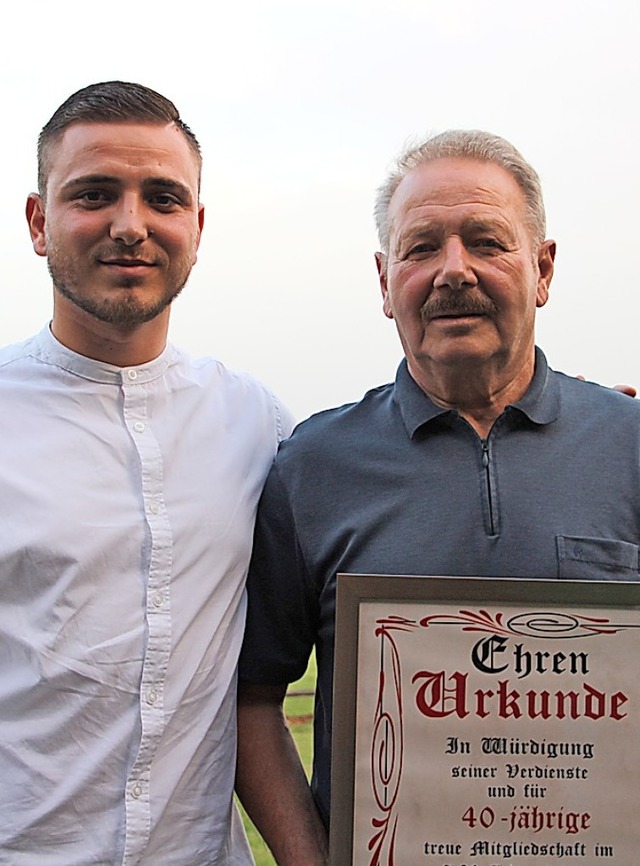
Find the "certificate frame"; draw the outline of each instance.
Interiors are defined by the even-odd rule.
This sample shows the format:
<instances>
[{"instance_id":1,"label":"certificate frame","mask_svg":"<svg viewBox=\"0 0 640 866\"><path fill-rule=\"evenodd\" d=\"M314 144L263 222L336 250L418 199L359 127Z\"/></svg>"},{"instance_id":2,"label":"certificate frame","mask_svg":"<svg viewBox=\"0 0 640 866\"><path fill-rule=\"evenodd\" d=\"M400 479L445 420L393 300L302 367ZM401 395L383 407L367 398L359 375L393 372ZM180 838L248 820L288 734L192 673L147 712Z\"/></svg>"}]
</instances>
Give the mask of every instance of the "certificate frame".
<instances>
[{"instance_id":1,"label":"certificate frame","mask_svg":"<svg viewBox=\"0 0 640 866\"><path fill-rule=\"evenodd\" d=\"M403 575L339 574L337 578L332 765L331 837L330 842L332 866L387 866L404 862L378 848L374 832L369 841L368 853L358 860L354 856L354 820L358 814L359 796L356 781L356 728L359 709L358 674L365 653L360 636L360 615L366 605L378 605L380 610L393 611L396 606L415 608L414 621L422 619L426 610L431 611L452 606L461 610L480 610L484 613L496 607L529 609L533 612L548 612L548 608L565 608L587 618L602 620L601 612L606 611L610 631L615 625L609 614L625 613L627 619L617 629L640 637L640 583L635 582ZM498 856L470 859L461 846L458 857L416 857L415 861L428 866L455 866L473 862L479 865L508 862ZM542 864L549 858L537 859L515 853L519 865ZM616 866L635 866L634 862L616 858ZM640 689L639 685L636 706L640 727ZM640 809L640 792L634 796ZM374 644L374 652L380 652L380 644ZM468 623L459 628L472 629ZM640 741L637 758L640 764ZM637 841L640 848L640 827Z\"/></svg>"}]
</instances>

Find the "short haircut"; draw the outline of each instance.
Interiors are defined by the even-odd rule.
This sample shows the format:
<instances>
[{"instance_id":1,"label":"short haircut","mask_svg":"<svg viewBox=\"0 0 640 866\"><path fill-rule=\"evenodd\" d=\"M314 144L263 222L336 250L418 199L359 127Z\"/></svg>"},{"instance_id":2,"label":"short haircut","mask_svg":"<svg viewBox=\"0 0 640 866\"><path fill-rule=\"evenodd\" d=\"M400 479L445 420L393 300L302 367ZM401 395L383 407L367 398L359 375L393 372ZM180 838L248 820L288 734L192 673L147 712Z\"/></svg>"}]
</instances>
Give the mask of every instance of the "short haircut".
<instances>
[{"instance_id":1,"label":"short haircut","mask_svg":"<svg viewBox=\"0 0 640 866\"><path fill-rule=\"evenodd\" d=\"M374 214L381 250L385 253L389 252L390 227L389 220L389 208L391 200L402 179L413 170L425 163L442 158L467 158L497 164L509 172L521 189L525 199L526 217L534 243L538 245L545 240L546 224L544 204L539 176L511 143L496 135L478 130L450 130L433 136L418 144L408 147L399 157L384 183L378 188L375 201Z\"/></svg>"},{"instance_id":2,"label":"short haircut","mask_svg":"<svg viewBox=\"0 0 640 866\"><path fill-rule=\"evenodd\" d=\"M140 84L120 81L110 81L90 85L75 92L63 102L43 128L38 138L38 188L41 195L45 196L53 149L69 126L76 123L117 123L136 122L163 125L174 123L184 136L197 161L199 175L202 163L200 146L192 131L182 120L176 107L170 100L153 90Z\"/></svg>"}]
</instances>

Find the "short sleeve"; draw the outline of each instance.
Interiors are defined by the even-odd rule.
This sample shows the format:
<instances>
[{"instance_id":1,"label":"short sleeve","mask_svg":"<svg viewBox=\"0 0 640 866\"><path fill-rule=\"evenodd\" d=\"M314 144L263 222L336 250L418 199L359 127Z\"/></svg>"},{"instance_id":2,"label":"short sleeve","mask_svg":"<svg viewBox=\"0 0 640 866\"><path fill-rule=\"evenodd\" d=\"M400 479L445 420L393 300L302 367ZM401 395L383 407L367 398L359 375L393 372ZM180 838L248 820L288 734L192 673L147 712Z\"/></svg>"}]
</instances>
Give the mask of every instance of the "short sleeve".
<instances>
[{"instance_id":1,"label":"short sleeve","mask_svg":"<svg viewBox=\"0 0 640 866\"><path fill-rule=\"evenodd\" d=\"M284 484L280 476L277 458L267 479L259 504L255 529L253 550L247 583L248 593L247 622L239 669L239 679L248 682L272 685L284 685L299 679L304 673L314 644L319 614L318 594L310 578L299 544L291 504Z\"/></svg>"}]
</instances>

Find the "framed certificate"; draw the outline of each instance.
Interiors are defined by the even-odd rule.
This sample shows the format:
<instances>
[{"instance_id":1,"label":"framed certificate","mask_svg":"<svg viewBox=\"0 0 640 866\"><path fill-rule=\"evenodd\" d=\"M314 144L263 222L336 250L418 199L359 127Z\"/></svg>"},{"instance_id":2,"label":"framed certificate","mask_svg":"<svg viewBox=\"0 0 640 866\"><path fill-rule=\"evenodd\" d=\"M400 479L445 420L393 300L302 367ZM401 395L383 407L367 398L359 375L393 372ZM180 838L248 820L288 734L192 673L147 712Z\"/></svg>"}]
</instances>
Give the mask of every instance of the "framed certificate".
<instances>
[{"instance_id":1,"label":"framed certificate","mask_svg":"<svg viewBox=\"0 0 640 866\"><path fill-rule=\"evenodd\" d=\"M333 736L331 835L332 866L535 866L613 863L617 866L638 866L640 853L640 583L362 575L338 575Z\"/></svg>"}]
</instances>

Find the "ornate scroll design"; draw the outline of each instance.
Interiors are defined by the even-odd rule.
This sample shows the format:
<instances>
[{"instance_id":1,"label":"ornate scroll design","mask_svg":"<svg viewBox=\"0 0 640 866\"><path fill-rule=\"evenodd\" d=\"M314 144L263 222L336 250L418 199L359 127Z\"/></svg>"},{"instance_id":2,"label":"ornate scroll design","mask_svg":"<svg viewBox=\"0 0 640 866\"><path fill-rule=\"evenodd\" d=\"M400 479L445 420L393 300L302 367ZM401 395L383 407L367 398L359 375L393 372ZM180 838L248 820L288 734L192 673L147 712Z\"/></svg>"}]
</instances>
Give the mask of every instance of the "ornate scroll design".
<instances>
[{"instance_id":1,"label":"ornate scroll design","mask_svg":"<svg viewBox=\"0 0 640 866\"><path fill-rule=\"evenodd\" d=\"M379 815L373 817L371 823L374 831L368 842L368 848L371 853L369 866L395 866L394 852L398 818L396 808L404 760L403 699L400 657L395 638L395 632L408 632L418 627L416 621L393 615L377 620L375 636L380 638L378 688L370 755L370 766L372 790Z\"/></svg>"},{"instance_id":2,"label":"ornate scroll design","mask_svg":"<svg viewBox=\"0 0 640 866\"><path fill-rule=\"evenodd\" d=\"M502 611L493 615L481 609L477 611L461 610L456 614L434 614L420 619L420 625L425 628L433 626L456 626L465 631L470 631L548 639L549 637L560 638L581 638L599 635L612 635L629 628L636 628L640 626L629 624L615 624L604 618L591 617L549 611L520 613L506 619Z\"/></svg>"}]
</instances>

